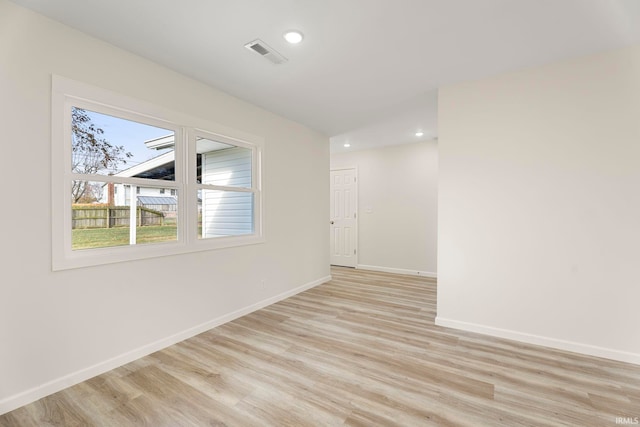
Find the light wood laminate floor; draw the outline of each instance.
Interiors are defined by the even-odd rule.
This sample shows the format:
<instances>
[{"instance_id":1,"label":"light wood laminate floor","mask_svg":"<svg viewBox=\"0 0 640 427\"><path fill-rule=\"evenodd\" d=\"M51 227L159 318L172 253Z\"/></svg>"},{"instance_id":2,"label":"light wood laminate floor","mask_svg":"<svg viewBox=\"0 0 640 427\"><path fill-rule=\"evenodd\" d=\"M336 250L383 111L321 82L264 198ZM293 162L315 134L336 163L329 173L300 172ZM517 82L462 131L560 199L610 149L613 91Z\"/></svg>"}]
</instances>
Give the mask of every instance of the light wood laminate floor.
<instances>
[{"instance_id":1,"label":"light wood laminate floor","mask_svg":"<svg viewBox=\"0 0 640 427\"><path fill-rule=\"evenodd\" d=\"M428 426L433 425L490 426L616 426L616 417L640 417L640 367L435 326L436 282L431 279L333 267L333 280L310 290L1 416L0 426L343 426Z\"/></svg>"}]
</instances>

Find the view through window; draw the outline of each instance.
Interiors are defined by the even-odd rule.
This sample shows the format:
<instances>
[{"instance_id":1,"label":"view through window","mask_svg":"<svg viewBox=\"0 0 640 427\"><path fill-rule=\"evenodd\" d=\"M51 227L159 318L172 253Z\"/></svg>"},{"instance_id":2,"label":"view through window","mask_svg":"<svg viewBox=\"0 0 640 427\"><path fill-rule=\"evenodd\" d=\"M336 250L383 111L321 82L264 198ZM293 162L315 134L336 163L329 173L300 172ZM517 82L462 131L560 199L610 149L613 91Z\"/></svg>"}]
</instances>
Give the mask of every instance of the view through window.
<instances>
[{"instance_id":1,"label":"view through window","mask_svg":"<svg viewBox=\"0 0 640 427\"><path fill-rule=\"evenodd\" d=\"M177 216L178 194L176 188L162 186L168 181L175 185L175 158L174 145L175 133L169 130L72 106L71 113L72 173L82 179L75 179L71 184L72 234L72 250L173 241L177 240ZM122 178L137 178L145 180L144 184L137 184Z\"/></svg>"},{"instance_id":2,"label":"view through window","mask_svg":"<svg viewBox=\"0 0 640 427\"><path fill-rule=\"evenodd\" d=\"M58 76L52 76L52 269L57 270L259 243L264 242L262 215L263 202L261 172L263 138L198 117L179 112Z\"/></svg>"}]
</instances>

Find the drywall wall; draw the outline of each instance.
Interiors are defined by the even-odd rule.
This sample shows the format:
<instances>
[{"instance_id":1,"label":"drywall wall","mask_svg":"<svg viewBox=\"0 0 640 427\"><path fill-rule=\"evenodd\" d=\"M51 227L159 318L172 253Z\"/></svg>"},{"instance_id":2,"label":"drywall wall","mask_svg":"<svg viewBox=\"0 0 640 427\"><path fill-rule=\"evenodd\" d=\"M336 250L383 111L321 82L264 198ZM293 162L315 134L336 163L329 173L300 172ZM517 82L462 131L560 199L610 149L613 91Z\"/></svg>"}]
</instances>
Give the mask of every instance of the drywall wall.
<instances>
[{"instance_id":1,"label":"drywall wall","mask_svg":"<svg viewBox=\"0 0 640 427\"><path fill-rule=\"evenodd\" d=\"M176 73L7 2L0 0L0 118L2 126L3 165L0 172L4 184L1 217L3 228L0 263L0 413L132 359L299 290L322 282L329 274L327 213L328 205L329 144L327 137ZM51 272L51 198L59 196L51 193L51 74L60 75L263 137L265 141L264 161L265 243L256 245L56 272Z\"/></svg>"},{"instance_id":2,"label":"drywall wall","mask_svg":"<svg viewBox=\"0 0 640 427\"><path fill-rule=\"evenodd\" d=\"M640 364L640 321L638 315L640 296L638 260L640 236L640 45L500 76L446 87L439 92L439 175L438 324L486 333Z\"/></svg>"},{"instance_id":3,"label":"drywall wall","mask_svg":"<svg viewBox=\"0 0 640 427\"><path fill-rule=\"evenodd\" d=\"M437 265L437 186L438 152L437 141L431 141L392 146L378 149L331 154L331 169L356 167L358 175L358 268L370 269L409 274L419 274L435 277Z\"/></svg>"}]
</instances>

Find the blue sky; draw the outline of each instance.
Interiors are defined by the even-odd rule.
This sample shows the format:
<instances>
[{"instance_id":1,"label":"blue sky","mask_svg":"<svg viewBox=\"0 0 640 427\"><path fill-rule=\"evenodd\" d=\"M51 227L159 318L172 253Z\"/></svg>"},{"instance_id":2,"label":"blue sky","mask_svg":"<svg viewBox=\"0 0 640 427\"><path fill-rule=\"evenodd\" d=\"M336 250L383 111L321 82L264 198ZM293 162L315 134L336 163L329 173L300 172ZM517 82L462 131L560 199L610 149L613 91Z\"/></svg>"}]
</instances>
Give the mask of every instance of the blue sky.
<instances>
[{"instance_id":1,"label":"blue sky","mask_svg":"<svg viewBox=\"0 0 640 427\"><path fill-rule=\"evenodd\" d=\"M126 151L132 153L133 157L127 160L127 164L120 166L120 171L136 165L160 154L166 151L149 150L144 146L144 141L168 135L172 133L172 131L135 122L91 111L85 110L95 125L104 131L103 138L115 145L120 146L124 146Z\"/></svg>"}]
</instances>

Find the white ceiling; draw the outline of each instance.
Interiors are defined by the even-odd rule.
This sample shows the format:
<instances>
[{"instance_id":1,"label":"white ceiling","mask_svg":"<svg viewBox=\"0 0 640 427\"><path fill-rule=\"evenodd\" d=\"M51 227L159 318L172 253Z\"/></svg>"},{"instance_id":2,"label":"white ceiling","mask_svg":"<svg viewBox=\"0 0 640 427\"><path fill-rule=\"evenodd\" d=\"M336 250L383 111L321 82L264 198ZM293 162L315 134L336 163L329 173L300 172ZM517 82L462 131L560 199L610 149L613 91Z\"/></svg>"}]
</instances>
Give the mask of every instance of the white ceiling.
<instances>
[{"instance_id":1,"label":"white ceiling","mask_svg":"<svg viewBox=\"0 0 640 427\"><path fill-rule=\"evenodd\" d=\"M332 152L342 151L344 142L351 142L351 150L437 137L437 88L448 84L487 76L640 42L640 0L193 0L12 0L17 3L92 35L320 131L331 137ZM243 46L258 37L289 59L285 64L274 65ZM301 30L306 37L300 45L288 45L282 37L284 31L293 28ZM414 136L418 128L426 133L421 139Z\"/></svg>"}]
</instances>

